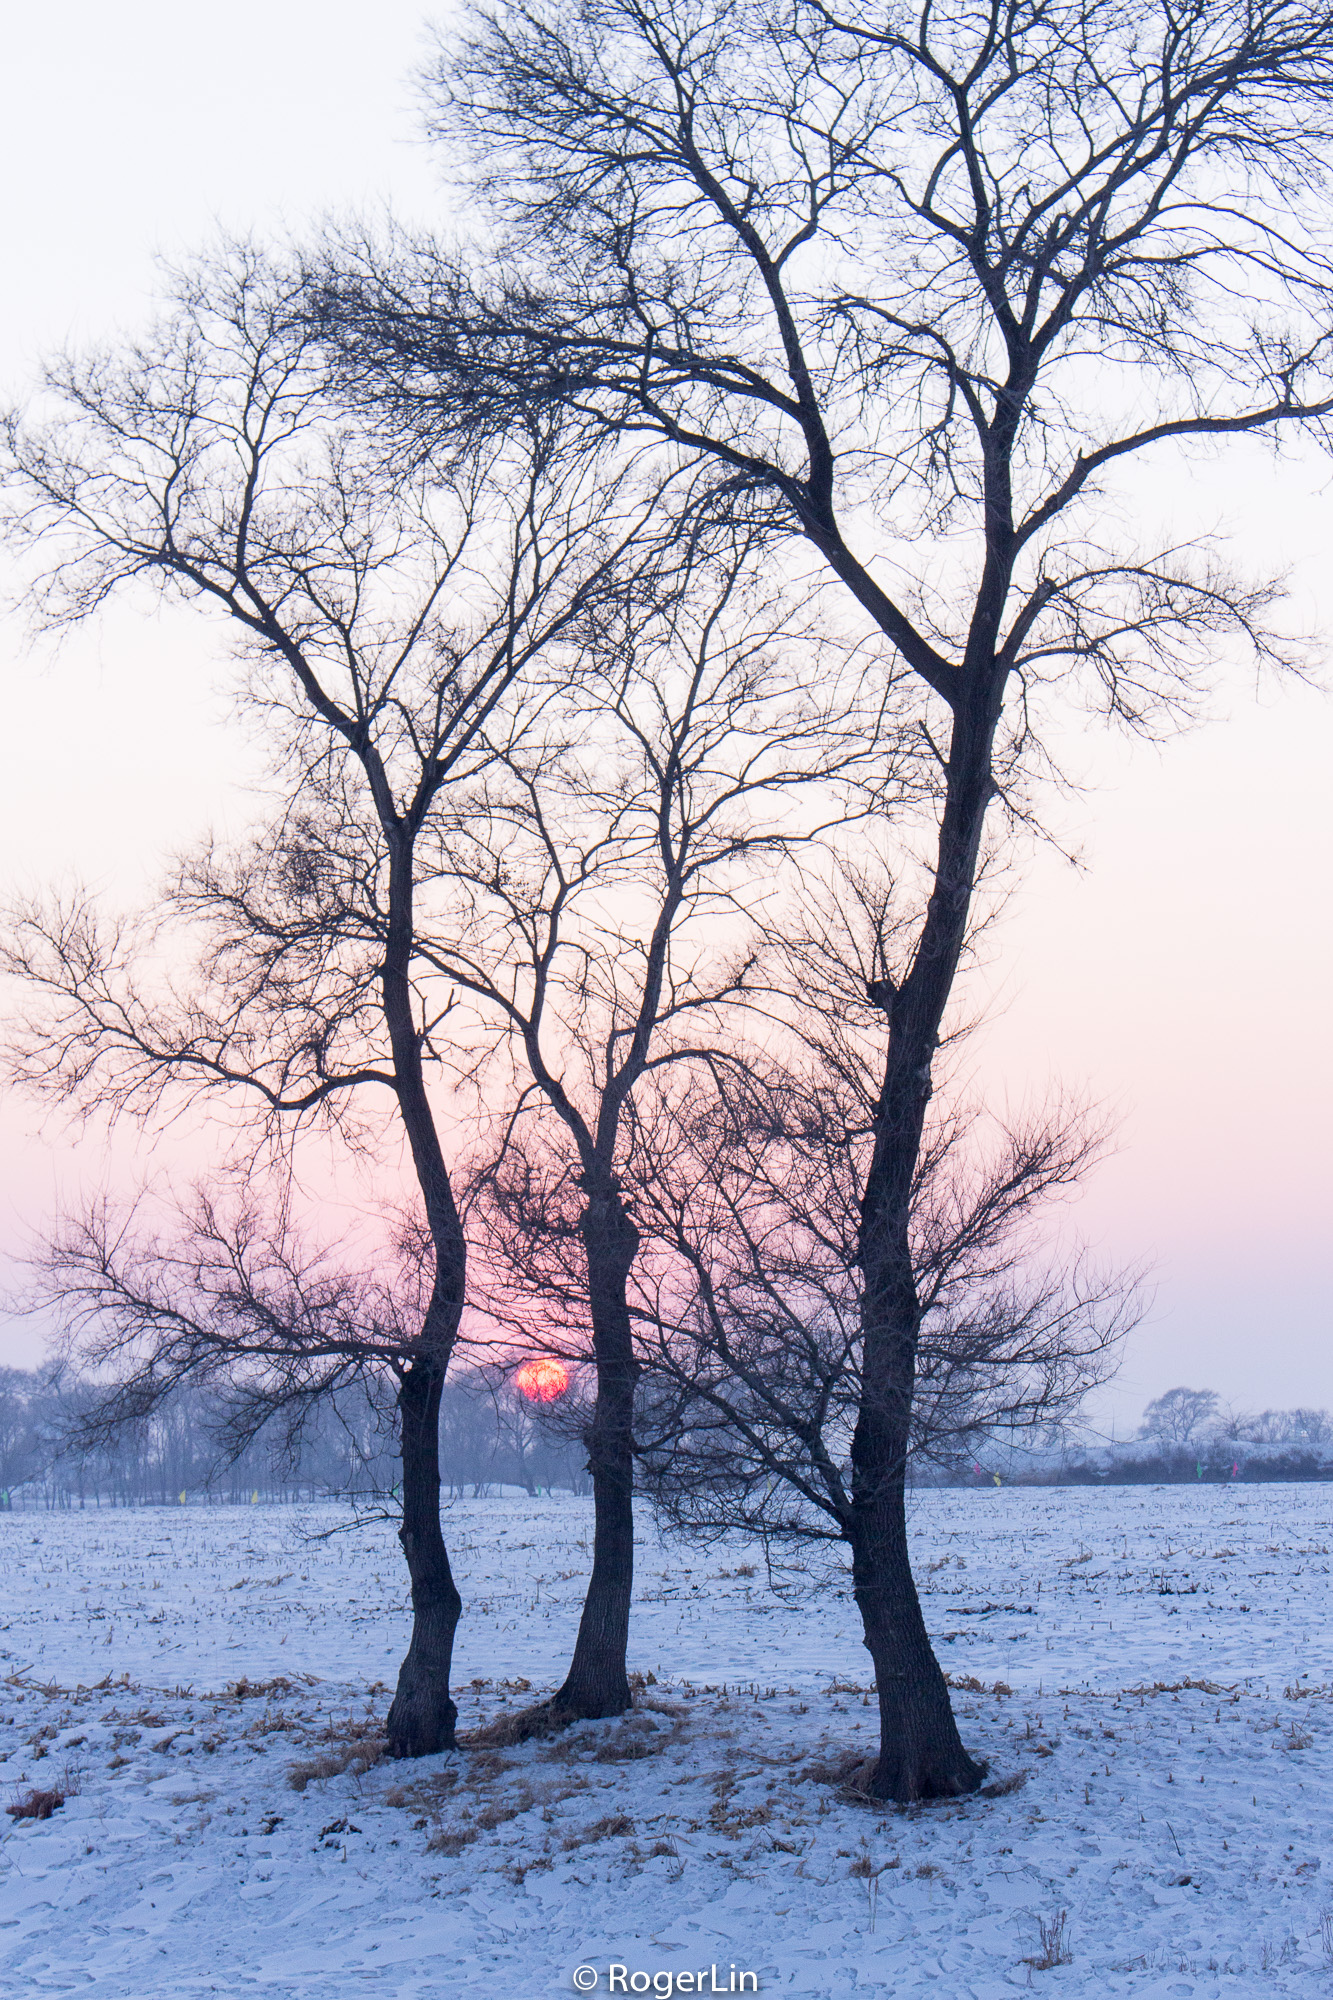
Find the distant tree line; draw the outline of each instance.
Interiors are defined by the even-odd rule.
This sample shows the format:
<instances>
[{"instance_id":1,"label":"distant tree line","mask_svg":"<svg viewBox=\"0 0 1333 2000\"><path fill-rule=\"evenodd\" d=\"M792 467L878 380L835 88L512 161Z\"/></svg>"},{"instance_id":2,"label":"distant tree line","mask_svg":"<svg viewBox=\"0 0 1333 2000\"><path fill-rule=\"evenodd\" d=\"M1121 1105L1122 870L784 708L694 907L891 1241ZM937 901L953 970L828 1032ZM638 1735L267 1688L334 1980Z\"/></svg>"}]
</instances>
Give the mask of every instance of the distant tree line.
<instances>
[{"instance_id":1,"label":"distant tree line","mask_svg":"<svg viewBox=\"0 0 1333 2000\"><path fill-rule=\"evenodd\" d=\"M298 1434L272 1427L234 1456L227 1453L228 1399L224 1391L186 1387L151 1413L93 1448L83 1440L80 1420L99 1388L70 1370L0 1368L0 1510L179 1504L183 1492L190 1503L235 1504L332 1500L397 1502L398 1460L391 1419L363 1385L312 1406ZM1134 1438L1092 1448L1057 1421L1026 1433L991 1410L949 1440L927 1433L913 1453L910 1482L917 1487L1003 1484L1138 1484L1333 1479L1333 1412L1306 1406L1244 1413L1212 1391L1181 1386L1148 1403ZM484 1498L516 1486L532 1497L558 1489L585 1496L592 1488L580 1433L586 1414L578 1380L559 1407L535 1404L519 1392L505 1369L457 1367L442 1396L439 1437L443 1492L449 1499ZM663 1526L686 1527L689 1510L670 1480L658 1480L653 1494Z\"/></svg>"},{"instance_id":2,"label":"distant tree line","mask_svg":"<svg viewBox=\"0 0 1333 2000\"><path fill-rule=\"evenodd\" d=\"M1248 1413L1226 1403L1216 1391L1179 1385L1148 1403L1135 1437L1097 1446L1053 1436L1041 1450L1021 1456L1011 1454L1003 1475L1012 1483L1141 1484L1244 1482L1288 1480L1333 1480L1333 1416L1327 1409L1302 1406ZM991 1478L992 1453L985 1468L975 1466L973 1478Z\"/></svg>"},{"instance_id":3,"label":"distant tree line","mask_svg":"<svg viewBox=\"0 0 1333 2000\"><path fill-rule=\"evenodd\" d=\"M1226 1405L1215 1391L1178 1386L1149 1403L1145 1409L1139 1437L1166 1447L1232 1442L1247 1445L1308 1449L1333 1446L1333 1420L1327 1410L1303 1407L1246 1414Z\"/></svg>"},{"instance_id":4,"label":"distant tree line","mask_svg":"<svg viewBox=\"0 0 1333 2000\"><path fill-rule=\"evenodd\" d=\"M313 1406L298 1432L262 1433L233 1457L224 1448L229 1412L225 1391L189 1386L110 1438L89 1446L79 1435L79 1420L100 1393L96 1385L69 1371L0 1369L0 1509L167 1505L181 1502L232 1503L341 1499L363 1503L396 1499L399 1457L385 1413L360 1386ZM540 1415L505 1379L463 1367L447 1383L440 1416L441 1479L448 1497L481 1497L514 1485L534 1496L557 1487L581 1494L589 1489L584 1452L542 1424Z\"/></svg>"}]
</instances>

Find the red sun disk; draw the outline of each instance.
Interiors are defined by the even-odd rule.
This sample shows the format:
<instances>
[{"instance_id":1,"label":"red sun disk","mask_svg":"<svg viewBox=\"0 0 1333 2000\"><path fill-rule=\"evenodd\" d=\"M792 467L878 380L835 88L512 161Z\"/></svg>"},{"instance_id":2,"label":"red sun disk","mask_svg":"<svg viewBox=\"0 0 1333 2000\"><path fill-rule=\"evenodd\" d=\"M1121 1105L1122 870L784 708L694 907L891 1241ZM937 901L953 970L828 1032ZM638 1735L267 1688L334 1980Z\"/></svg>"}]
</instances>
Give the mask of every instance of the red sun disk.
<instances>
[{"instance_id":1,"label":"red sun disk","mask_svg":"<svg viewBox=\"0 0 1333 2000\"><path fill-rule=\"evenodd\" d=\"M542 1356L525 1363L515 1377L518 1388L525 1397L535 1402L549 1402L557 1399L566 1392L568 1385L568 1371L562 1362L553 1357Z\"/></svg>"}]
</instances>

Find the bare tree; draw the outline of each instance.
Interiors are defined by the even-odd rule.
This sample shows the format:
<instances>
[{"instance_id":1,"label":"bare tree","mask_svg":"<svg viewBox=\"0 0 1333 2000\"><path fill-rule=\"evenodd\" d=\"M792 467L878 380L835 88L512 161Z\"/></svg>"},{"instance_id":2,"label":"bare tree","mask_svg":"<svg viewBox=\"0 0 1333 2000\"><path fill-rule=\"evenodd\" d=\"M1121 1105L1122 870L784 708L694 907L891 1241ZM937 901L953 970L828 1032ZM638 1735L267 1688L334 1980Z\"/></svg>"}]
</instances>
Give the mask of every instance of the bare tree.
<instances>
[{"instance_id":1,"label":"bare tree","mask_svg":"<svg viewBox=\"0 0 1333 2000\"><path fill-rule=\"evenodd\" d=\"M1210 1425L1215 1425L1222 1413L1221 1401L1216 1392L1209 1390L1195 1390L1180 1385L1152 1401L1145 1407L1140 1435L1167 1444L1181 1446L1190 1444Z\"/></svg>"},{"instance_id":2,"label":"bare tree","mask_svg":"<svg viewBox=\"0 0 1333 2000\"><path fill-rule=\"evenodd\" d=\"M425 441L446 416L482 424L557 400L615 451L656 446L710 484L712 504L766 525L780 561L799 542L918 686L922 740L938 748L941 782L933 853L900 957L876 979L884 1015L882 1070L856 1255L863 1287L863 1398L855 1432L852 1527L857 1592L878 1674L883 1746L874 1789L903 1799L975 1788L919 1613L908 1565L903 1491L921 1316L911 1245L911 1204L938 1040L967 932L987 811L998 796L1021 813L1048 694L1074 692L1138 730L1164 727L1193 704L1220 643L1237 634L1261 661L1282 655L1267 626L1272 590L1236 581L1208 548L1144 547L1124 536L1106 499L1119 467L1240 435L1324 437L1331 401L1333 276L1327 136L1333 89L1333 17L1323 5L1204 0L1009 0L849 17L824 0L685 6L674 0L556 0L544 8L477 8L426 78L433 121L455 159L471 148L471 183L504 247L483 282L429 244L332 273L320 297L352 378Z\"/></svg>"},{"instance_id":3,"label":"bare tree","mask_svg":"<svg viewBox=\"0 0 1333 2000\"><path fill-rule=\"evenodd\" d=\"M865 1314L855 1246L874 1127L877 1046L874 1005L853 990L828 994L824 1038L735 1052L709 1098L661 1095L642 1121L633 1192L645 1236L644 1275L633 1304L653 1405L644 1465L658 1504L676 1525L707 1536L738 1527L763 1537L773 1560L802 1563L812 1542L854 1543L853 1445L864 1397ZM1111 1375L1139 1305L1135 1275L1098 1272L1076 1248L1054 1257L1042 1238L1046 1210L1078 1187L1104 1143L1099 1125L1077 1107L1063 1106L1008 1126L938 1106L928 1123L911 1199L912 1273L921 1308L908 1462L950 1468L997 1435L1013 1444L1069 1420L1091 1388ZM807 975L818 954L801 953Z\"/></svg>"},{"instance_id":4,"label":"bare tree","mask_svg":"<svg viewBox=\"0 0 1333 2000\"><path fill-rule=\"evenodd\" d=\"M620 1713L631 1703L626 1657L633 1575L634 1397L639 1370L628 1298L640 1237L624 1184L634 1146L637 1092L668 1069L725 1066L756 956L758 915L774 897L787 858L867 806L863 775L873 760L880 792L899 775L888 742L892 708L873 710L850 660L834 666L835 645L809 628L796 592L747 585L748 546L696 537L669 578L656 575L656 602L631 588L552 715L562 737L496 762L452 856L471 917L438 958L457 990L475 995L507 1037L521 1085L497 1158L478 1182L496 1284L489 1308L507 1335L582 1362L591 1346L597 1393L584 1432L595 1503L594 1561L570 1671L542 1714L560 1720Z\"/></svg>"},{"instance_id":5,"label":"bare tree","mask_svg":"<svg viewBox=\"0 0 1333 2000\"><path fill-rule=\"evenodd\" d=\"M236 853L205 848L182 862L153 915L134 925L103 920L87 900L17 910L4 945L4 968L24 983L30 1004L13 1042L19 1081L77 1109L161 1123L197 1095L215 1098L234 1135L232 1195L201 1193L166 1226L95 1210L57 1230L47 1256L47 1289L89 1356L118 1375L91 1429L145 1415L184 1380L227 1377L236 1389L235 1439L362 1376L388 1376L396 1399L402 1460L402 1539L415 1619L387 1726L394 1754L428 1754L453 1742L450 1660L460 1605L439 1521L438 1404L465 1301L466 1245L429 1076L448 1048L448 1002L420 948L423 841L451 790L473 782L509 729L522 730L522 678L535 656L573 650L636 525L608 479L543 419L411 476L386 471L331 389L299 313L302 280L241 247L185 274L163 323L137 348L59 364L48 375L49 421L8 423L9 527L36 551L35 604L53 628L91 617L110 595L134 584L218 614L248 670L237 706L262 724L281 800L275 820ZM418 1210L396 1245L377 1245L375 1277L298 1225L294 1152L305 1133L330 1135L380 1179L384 1203L399 1192L392 1148L406 1148Z\"/></svg>"}]
</instances>

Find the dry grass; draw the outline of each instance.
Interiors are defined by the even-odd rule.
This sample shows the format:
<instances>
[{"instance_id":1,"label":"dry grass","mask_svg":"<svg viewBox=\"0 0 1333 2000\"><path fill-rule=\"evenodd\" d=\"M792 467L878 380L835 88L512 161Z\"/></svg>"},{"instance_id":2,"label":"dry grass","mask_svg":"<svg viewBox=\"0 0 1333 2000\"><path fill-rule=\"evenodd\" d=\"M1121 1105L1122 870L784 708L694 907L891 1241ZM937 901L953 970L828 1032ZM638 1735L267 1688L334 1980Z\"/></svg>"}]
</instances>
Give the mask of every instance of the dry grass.
<instances>
[{"instance_id":1,"label":"dry grass","mask_svg":"<svg viewBox=\"0 0 1333 2000\"><path fill-rule=\"evenodd\" d=\"M798 1781L837 1785L843 1785L853 1772L861 1769L865 1761L859 1753L846 1754L834 1761L813 1761L804 1766L796 1775Z\"/></svg>"},{"instance_id":2,"label":"dry grass","mask_svg":"<svg viewBox=\"0 0 1333 2000\"><path fill-rule=\"evenodd\" d=\"M1061 1965L1072 1963L1073 1955L1069 1945L1067 1926L1067 1912L1061 1909L1049 1919L1037 1919L1041 1951L1022 1961L1034 1970L1049 1970Z\"/></svg>"},{"instance_id":3,"label":"dry grass","mask_svg":"<svg viewBox=\"0 0 1333 2000\"><path fill-rule=\"evenodd\" d=\"M287 1782L292 1790L302 1794L312 1781L322 1781L352 1771L359 1777L383 1759L385 1752L384 1740L379 1737L360 1741L310 1760L299 1761L290 1766L287 1773Z\"/></svg>"},{"instance_id":4,"label":"dry grass","mask_svg":"<svg viewBox=\"0 0 1333 2000\"><path fill-rule=\"evenodd\" d=\"M679 1728L663 1729L630 1716L593 1751L593 1760L599 1763L621 1763L645 1759L659 1754L676 1741L681 1732Z\"/></svg>"},{"instance_id":5,"label":"dry grass","mask_svg":"<svg viewBox=\"0 0 1333 2000\"><path fill-rule=\"evenodd\" d=\"M506 1802L493 1802L477 1814L475 1823L482 1831L491 1831L529 1811L536 1801L534 1793L526 1786L522 1786L514 1798Z\"/></svg>"},{"instance_id":6,"label":"dry grass","mask_svg":"<svg viewBox=\"0 0 1333 2000\"><path fill-rule=\"evenodd\" d=\"M475 1784L492 1780L509 1772L514 1768L513 1760L501 1757L493 1749L474 1756L469 1764L467 1774L468 1782Z\"/></svg>"},{"instance_id":7,"label":"dry grass","mask_svg":"<svg viewBox=\"0 0 1333 2000\"><path fill-rule=\"evenodd\" d=\"M458 1733L459 1747L473 1749L495 1749L510 1748L559 1733L581 1718L563 1713L554 1707L552 1696L511 1713L502 1713L472 1730ZM679 1704L645 1697L645 1689L657 1685L655 1675L634 1673L629 1676L635 1709L623 1725L626 1730L633 1730L637 1712L646 1711L661 1714L678 1723L689 1712ZM524 1680L499 1684L520 1691L531 1685ZM607 1750L605 1756L600 1750L596 1753L602 1761L618 1761L618 1754ZM652 1753L643 1749L634 1749L627 1752L628 1759Z\"/></svg>"},{"instance_id":8,"label":"dry grass","mask_svg":"<svg viewBox=\"0 0 1333 2000\"><path fill-rule=\"evenodd\" d=\"M227 1685L226 1696L236 1701L260 1698L266 1699L298 1692L298 1683L286 1677L279 1676L267 1681L251 1681L244 1677ZM303 1677L306 1686L314 1684L314 1677Z\"/></svg>"},{"instance_id":9,"label":"dry grass","mask_svg":"<svg viewBox=\"0 0 1333 2000\"><path fill-rule=\"evenodd\" d=\"M564 1851L570 1851L583 1845L604 1839L632 1837L635 1830L634 1821L624 1813L605 1817L568 1836L563 1843Z\"/></svg>"},{"instance_id":10,"label":"dry grass","mask_svg":"<svg viewBox=\"0 0 1333 2000\"><path fill-rule=\"evenodd\" d=\"M473 1730L458 1733L457 1741L460 1747L482 1749L512 1748L528 1741L547 1736L566 1726L569 1719L554 1715L549 1701L544 1701L509 1714L502 1714Z\"/></svg>"},{"instance_id":11,"label":"dry grass","mask_svg":"<svg viewBox=\"0 0 1333 2000\"><path fill-rule=\"evenodd\" d=\"M384 1793L384 1802L388 1807L436 1813L458 1784L459 1773L456 1767L451 1766L438 1773L406 1785L395 1785Z\"/></svg>"},{"instance_id":12,"label":"dry grass","mask_svg":"<svg viewBox=\"0 0 1333 2000\"><path fill-rule=\"evenodd\" d=\"M1012 1686L998 1679L988 1688L984 1682L974 1676L966 1675L956 1675L946 1672L943 1676L947 1687L957 1691L968 1692L976 1694L991 1694L1001 1698L1009 1697L1013 1694Z\"/></svg>"},{"instance_id":13,"label":"dry grass","mask_svg":"<svg viewBox=\"0 0 1333 2000\"><path fill-rule=\"evenodd\" d=\"M709 1823L714 1830L730 1837L736 1837L740 1832L768 1824L773 1816L773 1806L765 1802L750 1808L731 1809L727 1798L723 1796L716 1800L708 1815Z\"/></svg>"},{"instance_id":14,"label":"dry grass","mask_svg":"<svg viewBox=\"0 0 1333 2000\"><path fill-rule=\"evenodd\" d=\"M539 1762L567 1764L576 1760L580 1754L581 1747L578 1741L565 1738L557 1741L536 1753Z\"/></svg>"},{"instance_id":15,"label":"dry grass","mask_svg":"<svg viewBox=\"0 0 1333 2000\"><path fill-rule=\"evenodd\" d=\"M504 1872L508 1880L520 1888L529 1874L536 1871L545 1871L553 1868L554 1863L550 1856L542 1854L523 1861L516 1861L508 1865Z\"/></svg>"},{"instance_id":16,"label":"dry grass","mask_svg":"<svg viewBox=\"0 0 1333 2000\"><path fill-rule=\"evenodd\" d=\"M1154 1694L1174 1694L1186 1691L1198 1691L1215 1696L1226 1695L1237 1699L1238 1684L1220 1684L1204 1679L1187 1677L1170 1683L1160 1681L1138 1684L1122 1691L1125 1697L1134 1696L1143 1697ZM1078 1691L1061 1689L1062 1695Z\"/></svg>"},{"instance_id":17,"label":"dry grass","mask_svg":"<svg viewBox=\"0 0 1333 2000\"><path fill-rule=\"evenodd\" d=\"M328 1748L312 1758L293 1763L287 1771L288 1783L294 1791L303 1792L311 1781L322 1781L349 1771L359 1777L383 1760L387 1750L381 1723L368 1717L349 1717L343 1720L332 1720L317 1732L304 1738L311 1745L328 1744ZM294 1726L281 1711L268 1713L251 1726L245 1734L268 1733Z\"/></svg>"},{"instance_id":18,"label":"dry grass","mask_svg":"<svg viewBox=\"0 0 1333 2000\"><path fill-rule=\"evenodd\" d=\"M987 1798L997 1798L1010 1795L1024 1788L1029 1780L1029 1771L1020 1770L1003 1779L999 1779L981 1787L980 1796Z\"/></svg>"},{"instance_id":19,"label":"dry grass","mask_svg":"<svg viewBox=\"0 0 1333 2000\"><path fill-rule=\"evenodd\" d=\"M58 1788L46 1789L34 1788L5 1807L7 1814L16 1820L26 1819L47 1820L66 1802L67 1792Z\"/></svg>"}]
</instances>

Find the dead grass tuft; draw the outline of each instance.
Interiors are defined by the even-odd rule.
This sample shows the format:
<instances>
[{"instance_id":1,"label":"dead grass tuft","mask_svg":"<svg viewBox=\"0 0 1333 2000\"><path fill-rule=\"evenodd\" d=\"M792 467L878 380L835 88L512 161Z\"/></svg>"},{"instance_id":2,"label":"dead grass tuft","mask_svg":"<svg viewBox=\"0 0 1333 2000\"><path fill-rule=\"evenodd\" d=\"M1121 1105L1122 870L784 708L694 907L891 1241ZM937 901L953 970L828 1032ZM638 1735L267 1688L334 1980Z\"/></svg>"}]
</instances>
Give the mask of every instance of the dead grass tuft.
<instances>
[{"instance_id":1,"label":"dead grass tuft","mask_svg":"<svg viewBox=\"0 0 1333 2000\"><path fill-rule=\"evenodd\" d=\"M766 1802L750 1808L730 1808L727 1796L718 1797L709 1814L709 1825L716 1831L730 1837L736 1837L740 1832L769 1823L773 1816L773 1807Z\"/></svg>"},{"instance_id":2,"label":"dead grass tuft","mask_svg":"<svg viewBox=\"0 0 1333 2000\"><path fill-rule=\"evenodd\" d=\"M550 1857L545 1855L539 1855L529 1860L515 1862L509 1865L504 1872L507 1878L517 1887L521 1887L529 1874L536 1871L550 1870L554 1865Z\"/></svg>"},{"instance_id":3,"label":"dead grass tuft","mask_svg":"<svg viewBox=\"0 0 1333 2000\"><path fill-rule=\"evenodd\" d=\"M1239 1684L1220 1684L1204 1679L1188 1677L1176 1682L1168 1683L1158 1681L1150 1684L1138 1684L1122 1691L1125 1695L1145 1697L1150 1694L1173 1694L1185 1691L1199 1691L1215 1696L1223 1694L1236 1696ZM1083 1691L1071 1688L1059 1690L1060 1694L1078 1694Z\"/></svg>"},{"instance_id":4,"label":"dead grass tuft","mask_svg":"<svg viewBox=\"0 0 1333 2000\"><path fill-rule=\"evenodd\" d=\"M468 1769L468 1781L475 1784L492 1780L510 1771L513 1767L513 1761L498 1755L493 1749L473 1756Z\"/></svg>"},{"instance_id":5,"label":"dead grass tuft","mask_svg":"<svg viewBox=\"0 0 1333 2000\"><path fill-rule=\"evenodd\" d=\"M243 1732L246 1738L280 1733L291 1734L299 1728L299 1719L281 1709L274 1710L270 1709L250 1723ZM326 1740L330 1732L325 1732ZM175 1734L183 1733L177 1730Z\"/></svg>"},{"instance_id":6,"label":"dead grass tuft","mask_svg":"<svg viewBox=\"0 0 1333 2000\"><path fill-rule=\"evenodd\" d=\"M1025 1787L1031 1774L1026 1770L1021 1770L1005 1778L996 1780L981 1787L980 1796L987 1798L997 1798L1010 1795L1019 1791Z\"/></svg>"},{"instance_id":7,"label":"dead grass tuft","mask_svg":"<svg viewBox=\"0 0 1333 2000\"><path fill-rule=\"evenodd\" d=\"M371 1716L357 1718L349 1716L346 1720L330 1720L323 1729L312 1735L308 1740L317 1743L323 1742L345 1744L380 1738L383 1734L384 1724L379 1718Z\"/></svg>"},{"instance_id":8,"label":"dead grass tuft","mask_svg":"<svg viewBox=\"0 0 1333 2000\"><path fill-rule=\"evenodd\" d=\"M886 1859L876 1866L864 1834L861 1838L861 1852L851 1863L848 1873L851 1878L864 1881L867 1888L872 1931L877 1907L879 1883L881 1877L887 1872L901 1868L901 1857L896 1854ZM839 1850L839 1858L844 1857L846 1850Z\"/></svg>"},{"instance_id":9,"label":"dead grass tuft","mask_svg":"<svg viewBox=\"0 0 1333 2000\"><path fill-rule=\"evenodd\" d=\"M990 1687L978 1678L968 1675L953 1675L947 1672L944 1674L945 1684L953 1690L978 1694L991 1694L1001 1698L1010 1697L1013 1691L1011 1685L997 1679Z\"/></svg>"},{"instance_id":10,"label":"dead grass tuft","mask_svg":"<svg viewBox=\"0 0 1333 2000\"><path fill-rule=\"evenodd\" d=\"M561 1718L553 1712L550 1701L543 1701L512 1713L498 1715L489 1722L471 1731L459 1732L457 1740L461 1747L483 1749L508 1748L550 1735L566 1726L570 1718Z\"/></svg>"},{"instance_id":11,"label":"dead grass tuft","mask_svg":"<svg viewBox=\"0 0 1333 2000\"><path fill-rule=\"evenodd\" d=\"M567 1837L563 1843L564 1850L570 1851L584 1844L607 1838L620 1838L633 1836L635 1830L634 1821L624 1813L606 1817Z\"/></svg>"},{"instance_id":12,"label":"dead grass tuft","mask_svg":"<svg viewBox=\"0 0 1333 2000\"><path fill-rule=\"evenodd\" d=\"M43 1789L33 1788L7 1806L5 1810L14 1820L29 1819L44 1821L50 1819L55 1811L65 1804L68 1793L59 1789Z\"/></svg>"},{"instance_id":13,"label":"dead grass tuft","mask_svg":"<svg viewBox=\"0 0 1333 2000\"><path fill-rule=\"evenodd\" d=\"M846 1755L834 1761L812 1761L795 1774L798 1781L828 1784L843 1784L853 1770L858 1768L863 1761L857 1753Z\"/></svg>"},{"instance_id":14,"label":"dead grass tuft","mask_svg":"<svg viewBox=\"0 0 1333 2000\"><path fill-rule=\"evenodd\" d=\"M887 1802L873 1794L872 1787L877 1761L875 1756L867 1758L863 1752L852 1751L833 1761L810 1763L796 1774L799 1780L826 1785L835 1788L843 1803L872 1808L882 1812Z\"/></svg>"},{"instance_id":15,"label":"dead grass tuft","mask_svg":"<svg viewBox=\"0 0 1333 2000\"><path fill-rule=\"evenodd\" d=\"M574 1761L579 1755L580 1747L578 1742L566 1738L555 1742L537 1753L539 1760L543 1762L566 1763Z\"/></svg>"},{"instance_id":16,"label":"dead grass tuft","mask_svg":"<svg viewBox=\"0 0 1333 2000\"><path fill-rule=\"evenodd\" d=\"M631 1716L623 1721L593 1752L594 1761L601 1763L620 1763L645 1759L660 1754L680 1733L679 1728L663 1730L643 1719Z\"/></svg>"},{"instance_id":17,"label":"dead grass tuft","mask_svg":"<svg viewBox=\"0 0 1333 2000\"><path fill-rule=\"evenodd\" d=\"M582 1718L559 1711L551 1697L509 1714L501 1714L470 1731L458 1733L460 1747L482 1749L512 1748L527 1742L557 1735ZM679 1724L689 1712L681 1705L643 1696L644 1689L657 1684L653 1674L629 1676L635 1699L634 1712L622 1721L622 1735L611 1740L618 1743L623 1740L647 1742L647 1731L636 1719L640 1710L660 1714ZM645 1756L665 1746L665 1739L649 1748L637 1747L622 1752L604 1744L592 1753L600 1761L626 1761ZM576 1755L578 1750L544 1752L548 1755ZM504 1684L526 1688L526 1682Z\"/></svg>"},{"instance_id":18,"label":"dead grass tuft","mask_svg":"<svg viewBox=\"0 0 1333 2000\"><path fill-rule=\"evenodd\" d=\"M282 1675L266 1681L252 1681L244 1677L227 1685L226 1696L237 1701L286 1695L298 1692L301 1686L311 1686L317 1684L318 1677L303 1675L297 1681Z\"/></svg>"},{"instance_id":19,"label":"dead grass tuft","mask_svg":"<svg viewBox=\"0 0 1333 2000\"><path fill-rule=\"evenodd\" d=\"M530 1810L535 1801L535 1796L529 1788L523 1787L514 1799L505 1803L494 1802L477 1814L475 1825L485 1831L491 1831Z\"/></svg>"},{"instance_id":20,"label":"dead grass tuft","mask_svg":"<svg viewBox=\"0 0 1333 2000\"><path fill-rule=\"evenodd\" d=\"M1049 1919L1037 1919L1041 1951L1037 1954L1026 1958L1022 1961L1033 1970L1049 1970L1061 1965L1072 1963L1073 1955L1069 1944L1067 1928L1067 1912L1061 1909Z\"/></svg>"},{"instance_id":21,"label":"dead grass tuft","mask_svg":"<svg viewBox=\"0 0 1333 2000\"><path fill-rule=\"evenodd\" d=\"M445 1804L450 1801L459 1781L458 1767L451 1766L442 1771L408 1785L395 1785L382 1795L385 1806L410 1810L419 1816L414 1823L416 1830L423 1830L432 1820L438 1825Z\"/></svg>"},{"instance_id":22,"label":"dead grass tuft","mask_svg":"<svg viewBox=\"0 0 1333 2000\"><path fill-rule=\"evenodd\" d=\"M313 1759L293 1763L287 1771L287 1782L292 1790L302 1794L312 1781L322 1781L352 1771L359 1777L383 1759L386 1745L381 1737L361 1741Z\"/></svg>"}]
</instances>

